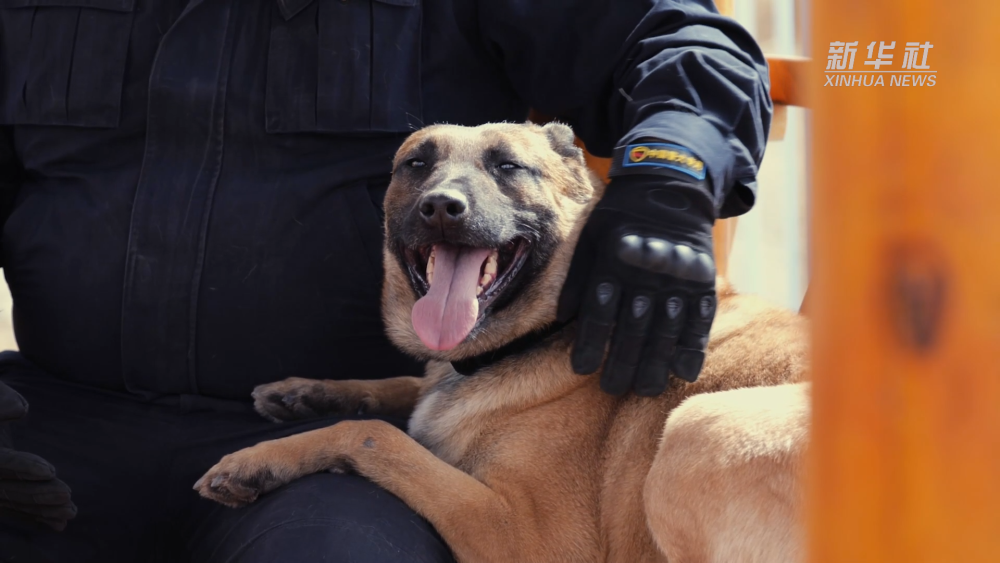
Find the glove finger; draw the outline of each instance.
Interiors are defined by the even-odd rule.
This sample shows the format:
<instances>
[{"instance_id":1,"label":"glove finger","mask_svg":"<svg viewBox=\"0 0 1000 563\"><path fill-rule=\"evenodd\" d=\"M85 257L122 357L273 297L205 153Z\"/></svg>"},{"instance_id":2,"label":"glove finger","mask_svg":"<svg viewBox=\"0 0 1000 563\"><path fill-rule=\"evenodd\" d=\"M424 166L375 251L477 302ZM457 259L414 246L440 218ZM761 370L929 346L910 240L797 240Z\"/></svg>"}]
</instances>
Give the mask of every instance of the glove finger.
<instances>
[{"instance_id":1,"label":"glove finger","mask_svg":"<svg viewBox=\"0 0 1000 563\"><path fill-rule=\"evenodd\" d=\"M692 309L687 316L687 325L679 337L677 350L674 356L672 368L675 375L687 381L695 382L703 366L711 327L716 312L716 297L713 293L700 295L694 300Z\"/></svg>"},{"instance_id":2,"label":"glove finger","mask_svg":"<svg viewBox=\"0 0 1000 563\"><path fill-rule=\"evenodd\" d=\"M652 329L646 343L641 363L636 377L635 392L641 396L656 396L664 392L668 384L671 365L678 339L685 322L687 313L685 301L682 297L675 295L662 300L655 309Z\"/></svg>"},{"instance_id":3,"label":"glove finger","mask_svg":"<svg viewBox=\"0 0 1000 563\"><path fill-rule=\"evenodd\" d=\"M613 395L622 395L631 390L654 314L652 297L649 292L637 291L629 291L622 302L617 325L615 326L611 351L601 377L601 386L604 391Z\"/></svg>"},{"instance_id":4,"label":"glove finger","mask_svg":"<svg viewBox=\"0 0 1000 563\"><path fill-rule=\"evenodd\" d=\"M576 246L567 276L560 294L557 310L557 322L566 323L580 312L581 305L585 292L588 287L596 257L596 248L588 233L584 232L581 236Z\"/></svg>"},{"instance_id":5,"label":"glove finger","mask_svg":"<svg viewBox=\"0 0 1000 563\"><path fill-rule=\"evenodd\" d=\"M65 504L57 505L22 504L4 500L0 500L0 508L22 513L30 516L49 519L66 520L74 518L77 513L77 508L75 504L71 502Z\"/></svg>"},{"instance_id":6,"label":"glove finger","mask_svg":"<svg viewBox=\"0 0 1000 563\"><path fill-rule=\"evenodd\" d=\"M602 364L614 324L614 320L619 306L621 290L616 280L610 276L597 274L592 280L585 295L577 325L577 332L570 363L577 374L585 375L594 373Z\"/></svg>"},{"instance_id":7,"label":"glove finger","mask_svg":"<svg viewBox=\"0 0 1000 563\"><path fill-rule=\"evenodd\" d=\"M28 405L25 399L16 391L4 383L0 381L0 422L3 422L20 419L27 413Z\"/></svg>"},{"instance_id":8,"label":"glove finger","mask_svg":"<svg viewBox=\"0 0 1000 563\"><path fill-rule=\"evenodd\" d=\"M56 531L63 531L67 524L67 520L63 519L52 519L28 515L22 512L5 508L0 508L0 518L4 518L18 521L34 523L46 526Z\"/></svg>"},{"instance_id":9,"label":"glove finger","mask_svg":"<svg viewBox=\"0 0 1000 563\"><path fill-rule=\"evenodd\" d=\"M34 454L0 447L0 480L48 481L56 477L55 468L44 459Z\"/></svg>"},{"instance_id":10,"label":"glove finger","mask_svg":"<svg viewBox=\"0 0 1000 563\"><path fill-rule=\"evenodd\" d=\"M33 504L55 506L67 504L71 501L71 490L64 482L58 479L53 479L48 481L0 481L0 499L19 504Z\"/></svg>"}]
</instances>

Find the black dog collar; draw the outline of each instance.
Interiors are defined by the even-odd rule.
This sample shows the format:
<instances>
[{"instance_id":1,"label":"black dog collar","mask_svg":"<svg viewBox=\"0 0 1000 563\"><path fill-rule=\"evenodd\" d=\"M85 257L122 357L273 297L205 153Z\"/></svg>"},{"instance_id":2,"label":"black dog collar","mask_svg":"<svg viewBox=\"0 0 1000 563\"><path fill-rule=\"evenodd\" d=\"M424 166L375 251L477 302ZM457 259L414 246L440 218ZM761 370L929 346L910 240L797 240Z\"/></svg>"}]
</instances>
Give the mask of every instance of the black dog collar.
<instances>
[{"instance_id":1,"label":"black dog collar","mask_svg":"<svg viewBox=\"0 0 1000 563\"><path fill-rule=\"evenodd\" d=\"M500 348L475 356L461 360L451 362L452 366L459 374L467 376L473 375L479 370L490 366L511 356L528 351L559 332L569 324L569 322L557 322L518 338Z\"/></svg>"}]
</instances>

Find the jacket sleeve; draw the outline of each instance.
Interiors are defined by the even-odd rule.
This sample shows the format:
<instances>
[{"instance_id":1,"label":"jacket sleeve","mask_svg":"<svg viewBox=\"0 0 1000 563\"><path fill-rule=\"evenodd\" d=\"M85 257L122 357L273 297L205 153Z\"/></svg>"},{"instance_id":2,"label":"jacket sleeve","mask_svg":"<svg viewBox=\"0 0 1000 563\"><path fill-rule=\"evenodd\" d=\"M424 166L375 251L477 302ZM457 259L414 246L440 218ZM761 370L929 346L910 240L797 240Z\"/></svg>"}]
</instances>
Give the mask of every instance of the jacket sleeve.
<instances>
[{"instance_id":1,"label":"jacket sleeve","mask_svg":"<svg viewBox=\"0 0 1000 563\"><path fill-rule=\"evenodd\" d=\"M0 127L0 246L3 242L2 233L3 227L12 209L15 197L23 177L23 170L16 157L11 136L11 132L8 128ZM3 253L0 251L0 267L3 267Z\"/></svg>"},{"instance_id":2,"label":"jacket sleeve","mask_svg":"<svg viewBox=\"0 0 1000 563\"><path fill-rule=\"evenodd\" d=\"M754 39L736 21L719 15L711 0L482 0L457 3L458 23L476 34L484 47L503 68L519 96L538 111L568 121L593 154L608 157L616 146L649 137L685 146L705 162L716 202L722 216L738 215L750 209L755 197L757 168L763 156L772 113L766 62Z\"/></svg>"}]
</instances>

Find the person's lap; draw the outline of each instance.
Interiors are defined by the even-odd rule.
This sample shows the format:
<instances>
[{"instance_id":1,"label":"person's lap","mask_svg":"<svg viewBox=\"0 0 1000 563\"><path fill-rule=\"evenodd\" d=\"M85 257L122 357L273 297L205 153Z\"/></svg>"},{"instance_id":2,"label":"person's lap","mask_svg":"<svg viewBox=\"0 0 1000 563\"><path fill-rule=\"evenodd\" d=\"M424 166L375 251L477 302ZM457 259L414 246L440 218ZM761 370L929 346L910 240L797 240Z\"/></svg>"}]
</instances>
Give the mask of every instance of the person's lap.
<instances>
[{"instance_id":1,"label":"person's lap","mask_svg":"<svg viewBox=\"0 0 1000 563\"><path fill-rule=\"evenodd\" d=\"M204 410L145 403L120 393L99 391L59 381L16 362L0 361L0 378L23 394L30 405L29 415L13 427L14 447L43 456L56 467L59 477L70 485L79 512L62 533L0 521L0 561L59 563L170 561L256 563L285 561L308 562L449 562L452 555L430 525L394 496L359 476L326 473L309 476L266 495L248 507L233 510L200 498L191 488L195 481L225 454L259 442L331 424L337 419L319 419L300 423L274 424L261 419L246 405L224 405L233 412L221 412L220 404Z\"/></svg>"},{"instance_id":2,"label":"person's lap","mask_svg":"<svg viewBox=\"0 0 1000 563\"><path fill-rule=\"evenodd\" d=\"M430 526L395 497L360 477L348 475L318 474L301 479L239 511L215 507L196 520L202 525L189 538L193 563L218 562L263 563L291 561L313 562L406 563L451 561L447 549Z\"/></svg>"}]
</instances>

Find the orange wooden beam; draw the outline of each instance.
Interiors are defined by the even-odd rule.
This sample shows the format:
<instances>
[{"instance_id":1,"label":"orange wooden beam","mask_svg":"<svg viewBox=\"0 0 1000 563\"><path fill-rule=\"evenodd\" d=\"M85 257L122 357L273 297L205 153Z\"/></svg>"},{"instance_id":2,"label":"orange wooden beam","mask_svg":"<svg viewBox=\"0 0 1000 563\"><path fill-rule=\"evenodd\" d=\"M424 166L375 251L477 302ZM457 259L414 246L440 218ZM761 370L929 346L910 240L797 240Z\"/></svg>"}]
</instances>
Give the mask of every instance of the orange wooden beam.
<instances>
[{"instance_id":1,"label":"orange wooden beam","mask_svg":"<svg viewBox=\"0 0 1000 563\"><path fill-rule=\"evenodd\" d=\"M1000 347L1000 192L995 185L1000 121L997 25L1000 20L1000 2L975 0L948 7L935 0L813 0L813 51L819 60L808 76L813 105L812 198L812 281L809 308L814 328L814 404L808 496L811 561L815 563L995 563L1000 561L1000 365L995 356ZM931 42L928 65L936 72L936 86L890 86L890 74L883 75L885 86L824 87L825 56L832 41L859 41L854 69L872 70L863 65L870 41L896 42L891 70L900 70L906 41Z\"/></svg>"},{"instance_id":2,"label":"orange wooden beam","mask_svg":"<svg viewBox=\"0 0 1000 563\"><path fill-rule=\"evenodd\" d=\"M808 58L772 55L766 57L769 67L770 89L772 101L777 104L807 107L807 81L810 77L810 62Z\"/></svg>"}]
</instances>

